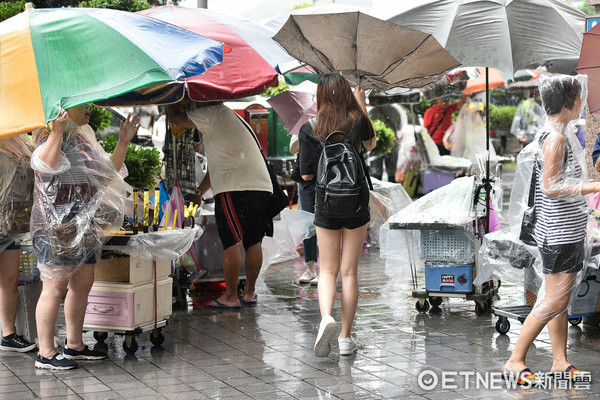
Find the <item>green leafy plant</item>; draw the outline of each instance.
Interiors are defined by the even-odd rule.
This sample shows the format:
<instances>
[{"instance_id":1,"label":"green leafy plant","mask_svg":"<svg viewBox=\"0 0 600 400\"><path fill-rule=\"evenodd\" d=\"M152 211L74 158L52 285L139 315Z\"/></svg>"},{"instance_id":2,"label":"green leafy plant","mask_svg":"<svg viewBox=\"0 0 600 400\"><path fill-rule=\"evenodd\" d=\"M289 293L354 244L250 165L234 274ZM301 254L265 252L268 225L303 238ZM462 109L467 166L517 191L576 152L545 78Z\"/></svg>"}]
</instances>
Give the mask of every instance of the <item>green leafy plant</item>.
<instances>
[{"instance_id":1,"label":"green leafy plant","mask_svg":"<svg viewBox=\"0 0 600 400\"><path fill-rule=\"evenodd\" d=\"M160 152L155 148L143 147L129 143L125 161L129 174L125 181L135 188L151 188L156 186L156 177L160 175L163 163L160 159ZM101 145L107 153L112 153L117 143L117 138L113 136L107 136L102 140Z\"/></svg>"},{"instance_id":2,"label":"green leafy plant","mask_svg":"<svg viewBox=\"0 0 600 400\"><path fill-rule=\"evenodd\" d=\"M277 86L268 88L266 91L261 94L261 96L266 97L272 97L290 89L288 85L286 84L284 80L280 80Z\"/></svg>"},{"instance_id":3,"label":"green leafy plant","mask_svg":"<svg viewBox=\"0 0 600 400\"><path fill-rule=\"evenodd\" d=\"M83 1L78 5L79 7L98 8L108 8L120 10L124 11L135 12L151 8L151 5L144 0L91 0L87 1Z\"/></svg>"},{"instance_id":4,"label":"green leafy plant","mask_svg":"<svg viewBox=\"0 0 600 400\"><path fill-rule=\"evenodd\" d=\"M390 152L393 146L396 136L395 132L384 123L380 120L374 120L372 121L376 136L377 140L376 147L371 151L375 154L386 154Z\"/></svg>"},{"instance_id":5,"label":"green leafy plant","mask_svg":"<svg viewBox=\"0 0 600 400\"><path fill-rule=\"evenodd\" d=\"M490 103L490 128L494 130L502 131L506 132L510 129L517 107L513 106L497 106Z\"/></svg>"},{"instance_id":6,"label":"green leafy plant","mask_svg":"<svg viewBox=\"0 0 600 400\"><path fill-rule=\"evenodd\" d=\"M7 2L9 1L0 2L0 22L22 12L25 10L25 6L26 0L20 0L16 1Z\"/></svg>"},{"instance_id":7,"label":"green leafy plant","mask_svg":"<svg viewBox=\"0 0 600 400\"><path fill-rule=\"evenodd\" d=\"M110 124L111 120L111 113L109 110L91 105L90 104L89 113L89 124L95 132L100 132L107 128Z\"/></svg>"}]
</instances>

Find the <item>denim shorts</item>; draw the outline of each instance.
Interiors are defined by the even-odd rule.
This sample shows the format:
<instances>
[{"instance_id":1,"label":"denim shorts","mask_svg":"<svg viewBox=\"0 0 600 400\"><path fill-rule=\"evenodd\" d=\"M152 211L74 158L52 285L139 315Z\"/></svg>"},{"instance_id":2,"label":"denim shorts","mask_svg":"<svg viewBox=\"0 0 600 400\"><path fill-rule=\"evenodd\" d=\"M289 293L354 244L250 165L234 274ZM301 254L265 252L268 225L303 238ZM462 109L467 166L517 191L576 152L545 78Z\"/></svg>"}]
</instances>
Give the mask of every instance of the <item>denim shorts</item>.
<instances>
[{"instance_id":1,"label":"denim shorts","mask_svg":"<svg viewBox=\"0 0 600 400\"><path fill-rule=\"evenodd\" d=\"M576 243L563 244L559 245L546 245L538 246L541 256L544 274L561 273L575 273L580 271L583 267L584 255L584 240Z\"/></svg>"},{"instance_id":2,"label":"denim shorts","mask_svg":"<svg viewBox=\"0 0 600 400\"><path fill-rule=\"evenodd\" d=\"M55 257L52 253L52 251L46 236L42 236L33 238L33 245L37 258L38 264L73 267L85 264L97 264L96 251L89 254L60 257ZM83 259L84 255L88 258Z\"/></svg>"}]
</instances>

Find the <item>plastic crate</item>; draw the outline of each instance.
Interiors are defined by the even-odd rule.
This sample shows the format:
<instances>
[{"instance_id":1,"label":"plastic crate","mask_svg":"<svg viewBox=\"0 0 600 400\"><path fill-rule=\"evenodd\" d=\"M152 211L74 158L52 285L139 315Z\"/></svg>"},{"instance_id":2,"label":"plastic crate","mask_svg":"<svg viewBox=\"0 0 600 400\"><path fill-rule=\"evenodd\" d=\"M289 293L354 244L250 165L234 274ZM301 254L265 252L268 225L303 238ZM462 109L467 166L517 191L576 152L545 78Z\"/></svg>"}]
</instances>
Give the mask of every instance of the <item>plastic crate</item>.
<instances>
[{"instance_id":1,"label":"plastic crate","mask_svg":"<svg viewBox=\"0 0 600 400\"><path fill-rule=\"evenodd\" d=\"M430 292L442 292L471 293L473 290L472 280L473 274L473 264L462 264L458 265L452 264L439 264L425 263L425 270L426 290Z\"/></svg>"},{"instance_id":2,"label":"plastic crate","mask_svg":"<svg viewBox=\"0 0 600 400\"><path fill-rule=\"evenodd\" d=\"M439 261L470 262L474 260L474 238L469 236L466 231L459 229L453 230L421 230L420 257L425 261Z\"/></svg>"},{"instance_id":3,"label":"plastic crate","mask_svg":"<svg viewBox=\"0 0 600 400\"><path fill-rule=\"evenodd\" d=\"M21 250L19 268L19 282L34 282L40 280L40 273L37 267L37 259L35 253L32 248L22 247L21 246Z\"/></svg>"},{"instance_id":4,"label":"plastic crate","mask_svg":"<svg viewBox=\"0 0 600 400\"><path fill-rule=\"evenodd\" d=\"M453 181L455 177L455 172L453 171L423 170L423 193L426 194L446 185Z\"/></svg>"}]
</instances>

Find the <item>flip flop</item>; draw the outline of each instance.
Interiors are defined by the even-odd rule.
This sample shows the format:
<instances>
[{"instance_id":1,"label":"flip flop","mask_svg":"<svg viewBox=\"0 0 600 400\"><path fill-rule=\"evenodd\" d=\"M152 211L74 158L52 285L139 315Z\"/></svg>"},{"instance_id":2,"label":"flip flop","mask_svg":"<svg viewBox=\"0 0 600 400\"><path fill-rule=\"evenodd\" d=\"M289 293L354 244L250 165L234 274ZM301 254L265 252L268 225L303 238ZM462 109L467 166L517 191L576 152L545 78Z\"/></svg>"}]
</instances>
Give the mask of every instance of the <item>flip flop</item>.
<instances>
[{"instance_id":1,"label":"flip flop","mask_svg":"<svg viewBox=\"0 0 600 400\"><path fill-rule=\"evenodd\" d=\"M218 301L218 299L214 299L215 304L209 304L209 308L211 309L218 310L225 310L232 311L241 310L242 307L241 304L237 305L227 305Z\"/></svg>"},{"instance_id":2,"label":"flip flop","mask_svg":"<svg viewBox=\"0 0 600 400\"><path fill-rule=\"evenodd\" d=\"M574 365L569 365L566 369L564 373L564 374L567 379L571 379L573 381L579 380L578 376L579 377L583 378L584 380L586 376L590 380L591 376L589 372L580 370L573 366Z\"/></svg>"},{"instance_id":3,"label":"flip flop","mask_svg":"<svg viewBox=\"0 0 600 400\"><path fill-rule=\"evenodd\" d=\"M256 306L257 304L257 296L255 293L253 299L248 301L244 300L243 299L243 295L241 298L241 303L245 306Z\"/></svg>"},{"instance_id":4,"label":"flip flop","mask_svg":"<svg viewBox=\"0 0 600 400\"><path fill-rule=\"evenodd\" d=\"M533 386L538 382L538 378L528 367L516 374L517 378L516 384L521 385L526 385ZM502 376L504 380L509 381L514 381L515 374L505 369L504 368Z\"/></svg>"}]
</instances>

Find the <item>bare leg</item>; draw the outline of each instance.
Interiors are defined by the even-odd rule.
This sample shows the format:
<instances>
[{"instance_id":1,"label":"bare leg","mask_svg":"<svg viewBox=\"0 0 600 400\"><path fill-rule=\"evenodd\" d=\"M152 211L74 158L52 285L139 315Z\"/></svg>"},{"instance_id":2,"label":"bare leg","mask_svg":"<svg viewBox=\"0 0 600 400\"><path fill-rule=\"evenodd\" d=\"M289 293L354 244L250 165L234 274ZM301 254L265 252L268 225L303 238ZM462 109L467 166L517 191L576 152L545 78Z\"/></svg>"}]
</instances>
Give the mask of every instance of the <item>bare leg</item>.
<instances>
[{"instance_id":1,"label":"bare leg","mask_svg":"<svg viewBox=\"0 0 600 400\"><path fill-rule=\"evenodd\" d=\"M223 250L223 265L224 277L226 285L226 293L217 299L220 303L231 306L239 305L240 303L237 294L237 289L239 278L239 274L242 263L242 259L240 249L241 242ZM214 300L211 304L217 305Z\"/></svg>"},{"instance_id":2,"label":"bare leg","mask_svg":"<svg viewBox=\"0 0 600 400\"><path fill-rule=\"evenodd\" d=\"M39 354L45 358L51 358L57 351L54 342L54 332L59 306L67 286L67 280L62 280L56 281L46 278L43 282L42 291L37 304L36 311L36 322L37 326Z\"/></svg>"},{"instance_id":3,"label":"bare leg","mask_svg":"<svg viewBox=\"0 0 600 400\"><path fill-rule=\"evenodd\" d=\"M347 229L343 229L342 234L342 248L341 271L342 283L343 287L342 294L342 325L340 337L350 337L352 326L356 311L359 294L357 272L359 259L368 224L352 230Z\"/></svg>"},{"instance_id":4,"label":"bare leg","mask_svg":"<svg viewBox=\"0 0 600 400\"><path fill-rule=\"evenodd\" d=\"M566 347L567 349L568 319L567 310L553 319L548 324L548 328L551 340L553 356L553 363L551 372L564 372L570 364L567 360Z\"/></svg>"},{"instance_id":5,"label":"bare leg","mask_svg":"<svg viewBox=\"0 0 600 400\"><path fill-rule=\"evenodd\" d=\"M255 291L255 285L261 270L263 258L261 243L257 243L246 250L245 255L246 279L246 284L244 288L244 293L243 297L244 301L251 301L254 299Z\"/></svg>"},{"instance_id":6,"label":"bare leg","mask_svg":"<svg viewBox=\"0 0 600 400\"><path fill-rule=\"evenodd\" d=\"M0 323L2 327L2 336L6 336L15 333L15 324L18 302L18 292L17 288L18 284L20 250L6 250L0 254L0 266L1 270L0 289Z\"/></svg>"},{"instance_id":7,"label":"bare leg","mask_svg":"<svg viewBox=\"0 0 600 400\"><path fill-rule=\"evenodd\" d=\"M320 275L318 285L318 291L321 316L331 315L333 308L336 291L336 282L340 267L340 248L341 230L332 230L316 227L320 259Z\"/></svg>"},{"instance_id":8,"label":"bare leg","mask_svg":"<svg viewBox=\"0 0 600 400\"><path fill-rule=\"evenodd\" d=\"M67 332L67 348L75 350L83 350L85 346L82 339L83 324L88 301L89 294L94 281L94 264L84 264L69 278L69 288L64 303L64 309Z\"/></svg>"},{"instance_id":9,"label":"bare leg","mask_svg":"<svg viewBox=\"0 0 600 400\"><path fill-rule=\"evenodd\" d=\"M528 349L544 327L544 326L554 319L558 319L549 326L549 330L551 337L553 351L553 355L557 356L561 359L561 354L565 354L566 361L566 313L565 313L573 286L576 274L565 273L547 274L545 279L546 287L546 292L541 304L535 307L534 309L526 319L512 354L510 358L505 365L506 370L513 372L518 372L526 368L526 363L525 361ZM564 321L564 328L559 327ZM563 361L558 361L559 365ZM560 316L564 313L564 317Z\"/></svg>"}]
</instances>

